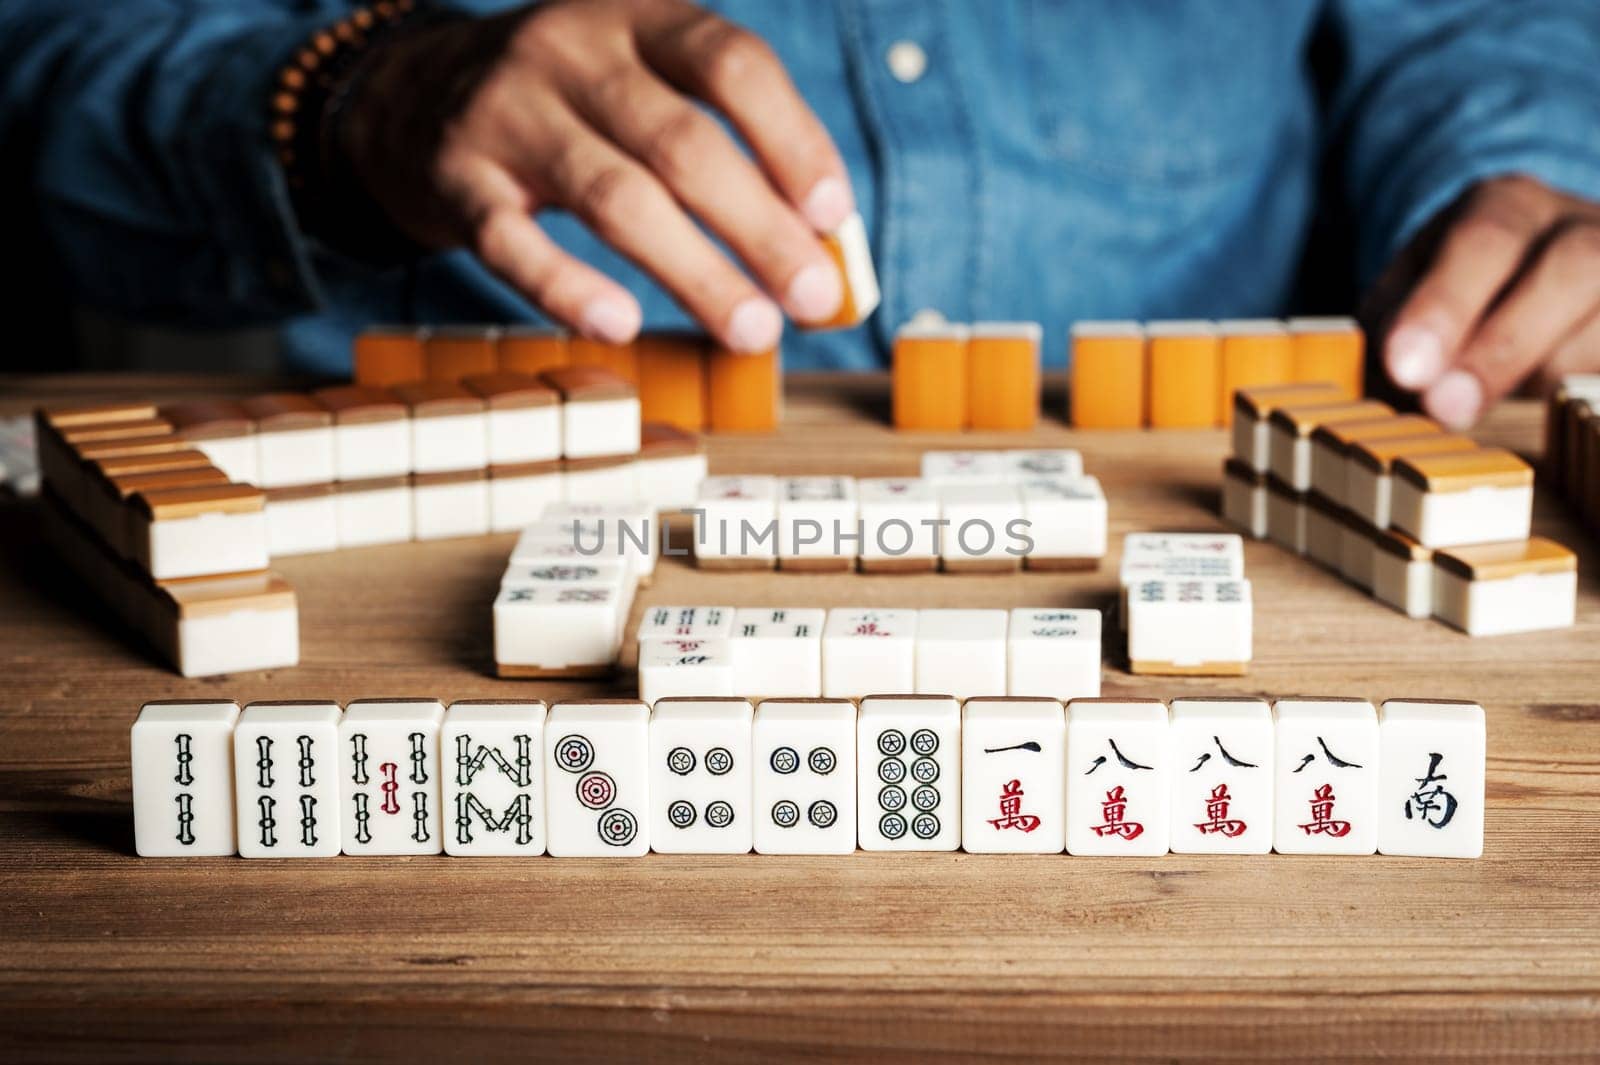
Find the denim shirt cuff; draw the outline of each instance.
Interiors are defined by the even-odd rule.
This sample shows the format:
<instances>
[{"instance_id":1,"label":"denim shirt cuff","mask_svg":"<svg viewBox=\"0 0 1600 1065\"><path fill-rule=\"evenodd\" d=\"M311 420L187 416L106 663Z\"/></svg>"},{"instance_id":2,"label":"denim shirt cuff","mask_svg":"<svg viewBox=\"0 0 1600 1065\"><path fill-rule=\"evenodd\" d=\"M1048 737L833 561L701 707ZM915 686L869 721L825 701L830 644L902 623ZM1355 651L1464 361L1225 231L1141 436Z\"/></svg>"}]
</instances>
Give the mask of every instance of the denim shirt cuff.
<instances>
[{"instance_id":1,"label":"denim shirt cuff","mask_svg":"<svg viewBox=\"0 0 1600 1065\"><path fill-rule=\"evenodd\" d=\"M224 276L217 280L227 304L273 317L306 312L323 305L323 291L315 269L312 248L299 224L269 130L269 96L281 68L314 33L328 24L327 14L259 27L229 41L217 62L177 144L194 183L194 193L223 253L220 260Z\"/></svg>"}]
</instances>

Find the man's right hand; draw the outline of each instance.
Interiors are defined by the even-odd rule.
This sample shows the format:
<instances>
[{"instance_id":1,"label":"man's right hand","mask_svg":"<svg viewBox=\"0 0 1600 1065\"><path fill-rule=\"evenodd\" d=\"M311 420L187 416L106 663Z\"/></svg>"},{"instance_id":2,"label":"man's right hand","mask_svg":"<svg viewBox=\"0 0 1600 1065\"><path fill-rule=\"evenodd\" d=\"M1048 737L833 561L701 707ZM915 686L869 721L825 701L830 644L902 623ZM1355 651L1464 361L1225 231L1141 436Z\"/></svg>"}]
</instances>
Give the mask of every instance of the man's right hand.
<instances>
[{"instance_id":1,"label":"man's right hand","mask_svg":"<svg viewBox=\"0 0 1600 1065\"><path fill-rule=\"evenodd\" d=\"M855 209L848 178L837 149L768 46L756 36L683 0L559 0L491 18L446 23L399 37L374 53L341 122L340 144L353 171L401 232L430 248L464 247L549 315L589 337L615 343L629 342L641 327L640 305L624 287L560 249L532 219L538 208L563 207L658 280L721 343L739 352L768 350L778 342L784 311L801 323L828 320L842 303L842 280L816 234L833 229ZM699 99L723 113L754 153L753 162L694 101ZM695 222L723 241L750 271L747 278Z\"/></svg>"}]
</instances>

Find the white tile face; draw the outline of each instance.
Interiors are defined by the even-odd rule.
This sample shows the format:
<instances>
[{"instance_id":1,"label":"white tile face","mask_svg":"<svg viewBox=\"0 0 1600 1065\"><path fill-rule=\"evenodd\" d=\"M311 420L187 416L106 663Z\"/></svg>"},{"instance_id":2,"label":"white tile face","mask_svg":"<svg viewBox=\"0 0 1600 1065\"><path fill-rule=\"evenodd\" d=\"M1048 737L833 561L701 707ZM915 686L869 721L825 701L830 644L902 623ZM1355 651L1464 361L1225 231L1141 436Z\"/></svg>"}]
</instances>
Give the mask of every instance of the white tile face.
<instances>
[{"instance_id":1,"label":"white tile face","mask_svg":"<svg viewBox=\"0 0 1600 1065\"><path fill-rule=\"evenodd\" d=\"M938 497L930 484L919 478L878 478L857 480L858 507L862 530L860 556L865 559L931 559L939 554L938 522L940 511Z\"/></svg>"},{"instance_id":2,"label":"white tile face","mask_svg":"<svg viewBox=\"0 0 1600 1065\"><path fill-rule=\"evenodd\" d=\"M640 402L637 397L593 401L571 402L564 404L563 443L564 457L579 458L638 453L640 446Z\"/></svg>"},{"instance_id":3,"label":"white tile face","mask_svg":"<svg viewBox=\"0 0 1600 1065\"><path fill-rule=\"evenodd\" d=\"M822 654L822 676L823 696L830 698L854 698L877 693L904 693L915 691L917 612L912 610L881 610L844 608L829 611L824 628Z\"/></svg>"},{"instance_id":4,"label":"white tile face","mask_svg":"<svg viewBox=\"0 0 1600 1065\"><path fill-rule=\"evenodd\" d=\"M674 699L657 704L652 713L650 727L650 808L652 849L660 853L748 853L753 846L752 751L753 707L744 699Z\"/></svg>"},{"instance_id":5,"label":"white tile face","mask_svg":"<svg viewBox=\"0 0 1600 1065\"><path fill-rule=\"evenodd\" d=\"M433 700L361 700L348 704L340 729L342 849L347 855L394 855L437 854L442 852L440 725L445 711L440 703Z\"/></svg>"},{"instance_id":6,"label":"white tile face","mask_svg":"<svg viewBox=\"0 0 1600 1065\"><path fill-rule=\"evenodd\" d=\"M259 453L254 433L236 437L195 440L192 445L204 454L210 462L220 470L233 482L260 486Z\"/></svg>"},{"instance_id":7,"label":"white tile face","mask_svg":"<svg viewBox=\"0 0 1600 1065\"><path fill-rule=\"evenodd\" d=\"M548 473L528 476L508 477L491 476L489 480L490 531L500 532L521 529L535 521L548 504L561 501L565 498L563 474L557 470Z\"/></svg>"},{"instance_id":8,"label":"white tile face","mask_svg":"<svg viewBox=\"0 0 1600 1065\"><path fill-rule=\"evenodd\" d=\"M1107 551L1107 502L1098 480L1090 476L1070 479L1024 481L1019 485L1028 537L1034 542L1028 557L1038 559L1100 559Z\"/></svg>"},{"instance_id":9,"label":"white tile face","mask_svg":"<svg viewBox=\"0 0 1600 1065\"><path fill-rule=\"evenodd\" d=\"M698 511L695 523L695 552L698 557L713 558L775 556L777 548L777 480L769 476L738 476L734 477L711 477L702 482L694 509Z\"/></svg>"},{"instance_id":10,"label":"white tile face","mask_svg":"<svg viewBox=\"0 0 1600 1065\"><path fill-rule=\"evenodd\" d=\"M406 475L411 472L411 432L408 419L396 418L388 420L334 425L333 429L336 479L342 481Z\"/></svg>"},{"instance_id":11,"label":"white tile face","mask_svg":"<svg viewBox=\"0 0 1600 1065\"><path fill-rule=\"evenodd\" d=\"M1072 855L1161 855L1169 851L1172 765L1167 707L1157 701L1076 701L1067 708L1067 741L1066 850Z\"/></svg>"},{"instance_id":12,"label":"white tile face","mask_svg":"<svg viewBox=\"0 0 1600 1065\"><path fill-rule=\"evenodd\" d=\"M735 608L723 606L683 606L664 605L651 607L645 611L639 623L637 638L640 642L658 639L710 639L731 637L736 613Z\"/></svg>"},{"instance_id":13,"label":"white tile face","mask_svg":"<svg viewBox=\"0 0 1600 1065\"><path fill-rule=\"evenodd\" d=\"M264 511L243 513L214 512L183 518L147 522L138 519L130 532L133 555L156 580L241 572L266 568L268 561L268 534Z\"/></svg>"},{"instance_id":14,"label":"white tile face","mask_svg":"<svg viewBox=\"0 0 1600 1065\"><path fill-rule=\"evenodd\" d=\"M938 488L950 483L967 482L1004 482L1010 479L1011 470L1007 453L1002 451L926 451L921 458L921 477Z\"/></svg>"},{"instance_id":15,"label":"white tile face","mask_svg":"<svg viewBox=\"0 0 1600 1065\"><path fill-rule=\"evenodd\" d=\"M1026 482L1040 480L1075 480L1083 476L1083 467L1081 455L1078 451L1070 449L1042 449L1038 450L1015 450L1004 452L1004 458L1008 479L1017 482Z\"/></svg>"},{"instance_id":16,"label":"white tile face","mask_svg":"<svg viewBox=\"0 0 1600 1065\"><path fill-rule=\"evenodd\" d=\"M546 727L546 793L548 852L556 857L635 857L649 850L649 711L642 702L617 701L585 703L559 703L551 708Z\"/></svg>"},{"instance_id":17,"label":"white tile face","mask_svg":"<svg viewBox=\"0 0 1600 1065\"><path fill-rule=\"evenodd\" d=\"M1377 847L1379 742L1376 712L1370 703L1358 700L1279 700L1275 705L1275 782L1274 849L1280 853L1372 855Z\"/></svg>"},{"instance_id":18,"label":"white tile face","mask_svg":"<svg viewBox=\"0 0 1600 1065\"><path fill-rule=\"evenodd\" d=\"M299 660L298 608L293 604L263 609L253 607L181 619L178 623L177 654L179 672L186 678L294 666Z\"/></svg>"},{"instance_id":19,"label":"white tile face","mask_svg":"<svg viewBox=\"0 0 1600 1065\"><path fill-rule=\"evenodd\" d=\"M807 558L854 557L859 551L855 482L851 477L787 477L780 482L777 507L778 531L777 555L781 558Z\"/></svg>"},{"instance_id":20,"label":"white tile face","mask_svg":"<svg viewBox=\"0 0 1600 1065\"><path fill-rule=\"evenodd\" d=\"M1372 592L1374 597L1413 618L1427 618L1434 608L1433 566L1431 557L1413 560L1404 558L1374 546L1372 553Z\"/></svg>"},{"instance_id":21,"label":"white tile face","mask_svg":"<svg viewBox=\"0 0 1600 1065\"><path fill-rule=\"evenodd\" d=\"M1265 854L1271 850L1273 839L1274 731L1270 706L1263 700L1177 699L1171 703L1171 850L1176 853Z\"/></svg>"},{"instance_id":22,"label":"white tile face","mask_svg":"<svg viewBox=\"0 0 1600 1065\"><path fill-rule=\"evenodd\" d=\"M532 563L567 560L592 561L593 555L587 551L590 545L584 543L585 550L580 551L571 534L541 526L536 526L526 530L520 537L509 558L512 563Z\"/></svg>"},{"instance_id":23,"label":"white tile face","mask_svg":"<svg viewBox=\"0 0 1600 1065\"><path fill-rule=\"evenodd\" d=\"M501 582L501 587L552 588L595 585L624 588L631 584L633 577L630 569L621 562L567 562L513 563L506 569Z\"/></svg>"},{"instance_id":24,"label":"white tile face","mask_svg":"<svg viewBox=\"0 0 1600 1065\"><path fill-rule=\"evenodd\" d=\"M535 529L559 534L556 538L572 541L586 557L596 561L612 561L628 563L643 579L652 575L661 549L661 524L648 504L630 498L626 501L614 500L563 501L547 505L541 518L529 531Z\"/></svg>"},{"instance_id":25,"label":"white tile face","mask_svg":"<svg viewBox=\"0 0 1600 1065\"><path fill-rule=\"evenodd\" d=\"M233 735L239 855L248 858L299 857L333 857L341 852L339 729L342 712L337 703L250 704L240 716Z\"/></svg>"},{"instance_id":26,"label":"white tile face","mask_svg":"<svg viewBox=\"0 0 1600 1065\"><path fill-rule=\"evenodd\" d=\"M333 431L331 426L275 432L258 432L254 438L257 448L259 487L275 488L327 483L336 479Z\"/></svg>"},{"instance_id":27,"label":"white tile face","mask_svg":"<svg viewBox=\"0 0 1600 1065\"><path fill-rule=\"evenodd\" d=\"M1018 608L1011 611L1007 639L1007 694L1014 696L1042 696L1063 700L1099 696L1101 683L1101 613L1095 610L1031 608Z\"/></svg>"},{"instance_id":28,"label":"white tile face","mask_svg":"<svg viewBox=\"0 0 1600 1065\"><path fill-rule=\"evenodd\" d=\"M1483 850L1486 749L1485 717L1481 707L1472 703L1392 700L1383 704L1379 716L1378 850L1382 854L1429 857L1478 858Z\"/></svg>"},{"instance_id":29,"label":"white tile face","mask_svg":"<svg viewBox=\"0 0 1600 1065\"><path fill-rule=\"evenodd\" d=\"M414 485L412 490L414 535L417 541L486 534L489 530L489 504L488 481L485 477L457 483L430 485Z\"/></svg>"},{"instance_id":30,"label":"white tile face","mask_svg":"<svg viewBox=\"0 0 1600 1065\"><path fill-rule=\"evenodd\" d=\"M754 848L760 854L841 854L854 852L856 845L856 709L851 702L827 700L805 701L769 700L757 706L753 734Z\"/></svg>"},{"instance_id":31,"label":"white tile face","mask_svg":"<svg viewBox=\"0 0 1600 1065\"><path fill-rule=\"evenodd\" d=\"M1526 573L1504 578L1469 580L1436 564L1433 571L1433 615L1472 636L1497 635L1569 627L1575 622L1577 584L1577 570L1549 573Z\"/></svg>"},{"instance_id":32,"label":"white tile face","mask_svg":"<svg viewBox=\"0 0 1600 1065\"><path fill-rule=\"evenodd\" d=\"M920 694L948 694L962 700L974 696L995 695L1006 691L1007 612L1002 610L923 610L918 612L915 691Z\"/></svg>"},{"instance_id":33,"label":"white tile face","mask_svg":"<svg viewBox=\"0 0 1600 1065\"><path fill-rule=\"evenodd\" d=\"M635 460L633 466L636 482L636 497L647 501L658 510L674 511L693 506L697 497L700 483L708 476L708 463L704 453Z\"/></svg>"},{"instance_id":34,"label":"white tile face","mask_svg":"<svg viewBox=\"0 0 1600 1065\"><path fill-rule=\"evenodd\" d=\"M617 656L625 613L624 591L613 586L591 585L556 588L502 587L493 606L495 657L497 663L560 669L611 663Z\"/></svg>"},{"instance_id":35,"label":"white tile face","mask_svg":"<svg viewBox=\"0 0 1600 1065\"><path fill-rule=\"evenodd\" d=\"M956 562L1006 560L1019 563L1027 548L1025 519L1021 493L1017 486L1005 483L974 483L956 482L943 485L940 490L942 530L940 540L941 556L947 563Z\"/></svg>"},{"instance_id":36,"label":"white tile face","mask_svg":"<svg viewBox=\"0 0 1600 1065\"><path fill-rule=\"evenodd\" d=\"M350 492L341 490L335 497L337 536L340 548L386 543L407 542L413 537L413 510L410 485L400 484L393 487L367 491Z\"/></svg>"},{"instance_id":37,"label":"white tile face","mask_svg":"<svg viewBox=\"0 0 1600 1065\"><path fill-rule=\"evenodd\" d=\"M446 769L443 780L445 828L444 849L450 855L535 856L546 852L544 737L547 709L541 701L490 703L456 702L445 713L441 737L441 751Z\"/></svg>"},{"instance_id":38,"label":"white tile face","mask_svg":"<svg viewBox=\"0 0 1600 1065\"><path fill-rule=\"evenodd\" d=\"M971 853L1061 853L1065 844L1065 716L1061 702L1052 699L969 699L962 710L962 848Z\"/></svg>"},{"instance_id":39,"label":"white tile face","mask_svg":"<svg viewBox=\"0 0 1600 1065\"><path fill-rule=\"evenodd\" d=\"M488 458L489 464L510 464L556 460L561 456L562 408L560 404L552 403L538 406L492 409L487 414Z\"/></svg>"},{"instance_id":40,"label":"white tile face","mask_svg":"<svg viewBox=\"0 0 1600 1065\"><path fill-rule=\"evenodd\" d=\"M956 699L944 697L882 696L861 700L857 731L858 771L858 837L861 850L956 850L961 840L961 709Z\"/></svg>"},{"instance_id":41,"label":"white tile face","mask_svg":"<svg viewBox=\"0 0 1600 1065\"><path fill-rule=\"evenodd\" d=\"M1246 663L1251 659L1253 614L1250 582L1243 580L1144 581L1129 589L1128 652L1136 671L1158 671L1163 668L1190 669Z\"/></svg>"},{"instance_id":42,"label":"white tile face","mask_svg":"<svg viewBox=\"0 0 1600 1065\"><path fill-rule=\"evenodd\" d=\"M483 411L474 413L412 418L410 422L412 437L412 468L415 473L432 473L482 469L488 466L487 418Z\"/></svg>"},{"instance_id":43,"label":"white tile face","mask_svg":"<svg viewBox=\"0 0 1600 1065\"><path fill-rule=\"evenodd\" d=\"M293 555L333 551L339 547L337 497L330 494L300 499L268 501L265 510L269 556L275 558Z\"/></svg>"},{"instance_id":44,"label":"white tile face","mask_svg":"<svg viewBox=\"0 0 1600 1065\"><path fill-rule=\"evenodd\" d=\"M807 608L740 608L735 614L730 647L732 655L734 692L749 697L820 697L822 693L822 639L826 611Z\"/></svg>"},{"instance_id":45,"label":"white tile face","mask_svg":"<svg viewBox=\"0 0 1600 1065\"><path fill-rule=\"evenodd\" d=\"M131 730L131 763L136 853L146 857L206 856L233 855L236 849L234 775L232 734L240 709L233 702L146 703Z\"/></svg>"},{"instance_id":46,"label":"white tile face","mask_svg":"<svg viewBox=\"0 0 1600 1065\"><path fill-rule=\"evenodd\" d=\"M1124 536L1120 575L1121 583L1125 586L1140 580L1189 578L1220 579L1241 578L1244 573L1242 537L1234 534L1186 533L1131 533Z\"/></svg>"},{"instance_id":47,"label":"white tile face","mask_svg":"<svg viewBox=\"0 0 1600 1065\"><path fill-rule=\"evenodd\" d=\"M728 696L740 694L729 640L720 638L704 639L655 639L639 643L638 678L640 697L647 705L654 706L658 699L673 697Z\"/></svg>"},{"instance_id":48,"label":"white tile face","mask_svg":"<svg viewBox=\"0 0 1600 1065\"><path fill-rule=\"evenodd\" d=\"M1530 535L1533 487L1480 487L1455 492L1424 492L1403 477L1393 477L1391 489L1391 524L1425 546L1437 548L1480 543L1525 540Z\"/></svg>"},{"instance_id":49,"label":"white tile face","mask_svg":"<svg viewBox=\"0 0 1600 1065\"><path fill-rule=\"evenodd\" d=\"M637 499L637 475L631 462L624 461L591 469L567 468L563 474L563 491L565 500L571 502L604 502L611 503L632 502Z\"/></svg>"}]
</instances>

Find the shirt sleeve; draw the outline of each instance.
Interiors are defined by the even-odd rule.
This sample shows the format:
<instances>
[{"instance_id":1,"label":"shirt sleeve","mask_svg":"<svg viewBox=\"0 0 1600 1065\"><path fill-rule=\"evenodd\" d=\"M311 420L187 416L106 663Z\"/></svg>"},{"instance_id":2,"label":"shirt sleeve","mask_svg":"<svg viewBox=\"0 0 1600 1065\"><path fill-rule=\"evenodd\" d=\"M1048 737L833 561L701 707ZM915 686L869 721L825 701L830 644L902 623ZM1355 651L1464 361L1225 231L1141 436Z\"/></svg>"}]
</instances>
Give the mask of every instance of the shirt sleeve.
<instances>
[{"instance_id":1,"label":"shirt sleeve","mask_svg":"<svg viewBox=\"0 0 1600 1065\"><path fill-rule=\"evenodd\" d=\"M24 166L36 217L72 296L86 303L139 318L222 324L275 321L317 306L320 297L307 243L299 230L267 132L268 91L284 61L332 16L303 6L294 12L268 0L208 3L155 0L10 0L0 8L0 152Z\"/></svg>"},{"instance_id":2,"label":"shirt sleeve","mask_svg":"<svg viewBox=\"0 0 1600 1065\"><path fill-rule=\"evenodd\" d=\"M1363 281L1371 281L1414 232L1473 183L1496 175L1527 174L1574 195L1600 200L1600 9L1593 0L1334 0L1328 10L1338 73L1331 98L1332 160L1358 224L1358 261Z\"/></svg>"}]
</instances>

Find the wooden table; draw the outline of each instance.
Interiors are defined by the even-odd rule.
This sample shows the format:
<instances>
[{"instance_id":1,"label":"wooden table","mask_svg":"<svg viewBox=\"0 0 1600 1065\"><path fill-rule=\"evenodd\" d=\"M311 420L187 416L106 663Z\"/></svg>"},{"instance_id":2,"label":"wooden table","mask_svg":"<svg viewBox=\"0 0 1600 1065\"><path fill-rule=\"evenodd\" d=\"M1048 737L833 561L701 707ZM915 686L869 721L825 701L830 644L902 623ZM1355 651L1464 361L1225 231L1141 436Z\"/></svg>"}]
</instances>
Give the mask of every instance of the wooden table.
<instances>
[{"instance_id":1,"label":"wooden table","mask_svg":"<svg viewBox=\"0 0 1600 1065\"><path fill-rule=\"evenodd\" d=\"M1600 1054L1600 614L1595 552L1555 500L1540 499L1537 527L1584 552L1576 629L1475 641L1433 622L1408 620L1267 543L1246 548L1256 595L1256 660L1243 681L1133 678L1107 647L1106 694L1293 693L1474 698L1489 714L1487 848L1482 861L1281 857L1118 859L857 854L851 858L665 857L638 860L354 859L274 863L232 859L140 860L132 857L127 731L142 701L178 697L536 696L549 700L605 686L499 681L489 676L489 606L512 536L374 548L282 561L301 598L302 665L273 673L183 681L108 626L38 540L31 504L0 508L0 1058L258 1060L305 1057L723 1061L832 1055L882 1062L1083 1055L1098 1059L1165 1060L1197 1053L1239 1059L1360 1060L1585 1056ZM929 606L1106 605L1122 533L1148 529L1215 529L1222 432L1072 433L1054 419L1032 436L898 436L884 426L885 380L796 378L781 435L711 441L713 470L878 475L913 472L925 447L1077 446L1111 498L1112 555L1096 574L996 576L708 575L668 562L640 603ZM0 378L0 414L50 399L227 391L216 380ZM1526 402L1496 411L1481 435L1529 451L1538 445L1539 410Z\"/></svg>"}]
</instances>

